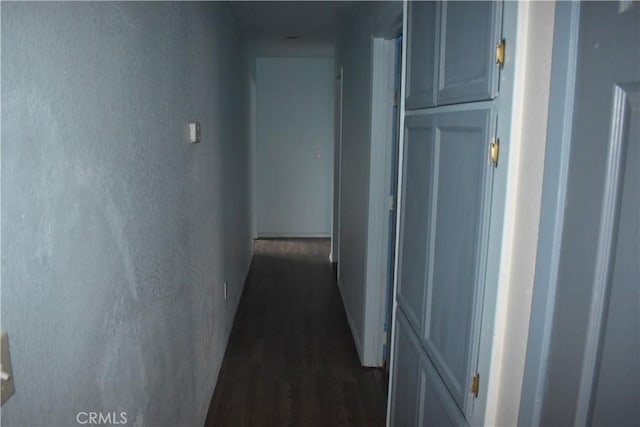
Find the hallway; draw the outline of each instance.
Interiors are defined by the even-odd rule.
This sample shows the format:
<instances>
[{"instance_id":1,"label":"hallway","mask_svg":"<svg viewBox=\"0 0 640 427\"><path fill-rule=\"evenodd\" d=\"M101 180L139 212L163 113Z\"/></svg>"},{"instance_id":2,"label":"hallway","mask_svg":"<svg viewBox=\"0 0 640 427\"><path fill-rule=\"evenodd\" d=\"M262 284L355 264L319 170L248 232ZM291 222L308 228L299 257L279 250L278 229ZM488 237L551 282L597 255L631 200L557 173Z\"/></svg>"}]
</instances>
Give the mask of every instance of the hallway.
<instances>
[{"instance_id":1,"label":"hallway","mask_svg":"<svg viewBox=\"0 0 640 427\"><path fill-rule=\"evenodd\" d=\"M640 120L640 2L415 1L250 1L46 2L0 1L0 314L1 419L3 427L96 425L165 427L240 426L467 426L640 425Z\"/></svg>"},{"instance_id":2,"label":"hallway","mask_svg":"<svg viewBox=\"0 0 640 427\"><path fill-rule=\"evenodd\" d=\"M365 368L360 365L328 256L330 243L328 239L290 239L286 240L256 240L253 260L235 320L205 426L284 426L288 425L313 426L383 426L385 418L386 402L383 370Z\"/></svg>"}]
</instances>

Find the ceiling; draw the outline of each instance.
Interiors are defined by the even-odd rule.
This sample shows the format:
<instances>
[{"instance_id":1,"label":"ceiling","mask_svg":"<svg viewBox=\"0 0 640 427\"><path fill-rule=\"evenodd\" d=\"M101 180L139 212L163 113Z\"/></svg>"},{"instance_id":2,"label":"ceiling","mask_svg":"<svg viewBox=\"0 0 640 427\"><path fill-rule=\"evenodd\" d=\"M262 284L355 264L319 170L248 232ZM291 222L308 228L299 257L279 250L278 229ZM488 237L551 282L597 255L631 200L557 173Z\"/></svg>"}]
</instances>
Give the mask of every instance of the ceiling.
<instances>
[{"instance_id":1,"label":"ceiling","mask_svg":"<svg viewBox=\"0 0 640 427\"><path fill-rule=\"evenodd\" d=\"M359 1L230 1L230 7L250 40L267 41L286 40L290 37L297 37L297 40L290 40L290 42L311 43L333 43L348 24L354 15L358 6Z\"/></svg>"}]
</instances>

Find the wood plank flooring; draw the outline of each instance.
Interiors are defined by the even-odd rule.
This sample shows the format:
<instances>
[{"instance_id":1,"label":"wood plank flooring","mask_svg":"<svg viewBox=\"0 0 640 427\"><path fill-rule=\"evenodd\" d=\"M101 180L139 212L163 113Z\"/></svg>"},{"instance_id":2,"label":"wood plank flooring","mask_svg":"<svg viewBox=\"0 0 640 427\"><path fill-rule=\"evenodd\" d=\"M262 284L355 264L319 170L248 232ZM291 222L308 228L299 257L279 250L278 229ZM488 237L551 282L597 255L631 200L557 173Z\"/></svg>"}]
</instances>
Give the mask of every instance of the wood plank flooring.
<instances>
[{"instance_id":1,"label":"wood plank flooring","mask_svg":"<svg viewBox=\"0 0 640 427\"><path fill-rule=\"evenodd\" d=\"M386 392L385 375L382 369L363 368L360 364L328 256L330 244L328 239L290 239L286 240L256 240L253 262L239 307L207 418L206 426L384 426L386 411Z\"/></svg>"}]
</instances>

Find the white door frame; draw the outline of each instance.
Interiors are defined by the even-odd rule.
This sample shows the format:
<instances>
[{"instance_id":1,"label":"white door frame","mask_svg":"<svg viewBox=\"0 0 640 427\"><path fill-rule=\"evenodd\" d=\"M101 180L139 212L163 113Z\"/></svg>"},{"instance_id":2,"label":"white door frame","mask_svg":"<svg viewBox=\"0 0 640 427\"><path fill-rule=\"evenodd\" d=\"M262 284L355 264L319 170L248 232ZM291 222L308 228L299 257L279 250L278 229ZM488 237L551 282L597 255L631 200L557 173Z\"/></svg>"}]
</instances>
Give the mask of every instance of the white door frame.
<instances>
[{"instance_id":1,"label":"white door frame","mask_svg":"<svg viewBox=\"0 0 640 427\"><path fill-rule=\"evenodd\" d=\"M374 38L372 40L372 98L369 203L367 254L365 277L365 305L364 334L362 354L362 361L364 366L381 366L384 362L384 346L387 340L384 325L386 316L389 245L390 234L388 224L388 216L393 207L390 202L390 194L389 183L391 179L393 157L391 147L393 136L393 128L395 49L395 39Z\"/></svg>"},{"instance_id":2,"label":"white door frame","mask_svg":"<svg viewBox=\"0 0 640 427\"><path fill-rule=\"evenodd\" d=\"M336 80L335 103L336 113L334 113L334 126L335 130L334 135L334 150L333 175L334 179L333 192L333 211L331 229L331 250L329 256L330 261L334 263L338 263L337 269L339 278L340 237L340 217L341 195L341 174L342 144L343 96L343 67L340 65L340 70Z\"/></svg>"},{"instance_id":3,"label":"white door frame","mask_svg":"<svg viewBox=\"0 0 640 427\"><path fill-rule=\"evenodd\" d=\"M393 283L392 315L391 316L392 322L390 330L391 335L389 352L389 377L388 381L386 426L390 427L391 423L391 412L394 375L395 351L395 336L397 332L397 314L398 306L396 297L397 291L399 260L398 254L400 235L400 212L402 200L403 183L402 176L404 172L404 160L405 108L406 88L407 46L407 11L408 5L407 0L403 1L402 44L402 52L400 75L400 89L398 107L399 122L398 133L399 144L397 157L398 161L397 168L397 178L395 208L396 221L395 246L394 272Z\"/></svg>"},{"instance_id":4,"label":"white door frame","mask_svg":"<svg viewBox=\"0 0 640 427\"><path fill-rule=\"evenodd\" d=\"M547 360L551 339L563 225L571 143L572 122L577 61L580 11L580 2L558 2L556 6L555 31L553 46L551 99L549 105L549 120L547 132L547 141L556 141L546 145L542 201L537 258L524 375L518 423L524 425L539 425L544 391L544 384L548 364Z\"/></svg>"}]
</instances>

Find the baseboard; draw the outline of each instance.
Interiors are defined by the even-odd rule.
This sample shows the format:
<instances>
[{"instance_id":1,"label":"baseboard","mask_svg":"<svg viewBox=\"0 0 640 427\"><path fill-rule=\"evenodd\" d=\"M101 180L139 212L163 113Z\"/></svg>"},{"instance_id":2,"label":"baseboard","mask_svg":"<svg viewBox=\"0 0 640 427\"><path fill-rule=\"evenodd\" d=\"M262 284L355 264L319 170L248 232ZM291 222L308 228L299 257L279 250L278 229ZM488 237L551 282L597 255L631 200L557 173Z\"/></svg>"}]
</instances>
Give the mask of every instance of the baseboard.
<instances>
[{"instance_id":1,"label":"baseboard","mask_svg":"<svg viewBox=\"0 0 640 427\"><path fill-rule=\"evenodd\" d=\"M210 390L208 399L205 404L206 408L202 417L201 415L201 421L198 425L204 426L206 422L212 400L217 384L224 359L228 346L230 337L240 301L246 285L251 266L251 262L250 262L245 275L245 279L243 282L241 287L237 293L232 307L230 316L231 322L225 331L223 341L224 345L215 356L219 356L221 352L222 354L219 359L219 363L215 370L211 390ZM253 260L253 250L250 259Z\"/></svg>"},{"instance_id":2,"label":"baseboard","mask_svg":"<svg viewBox=\"0 0 640 427\"><path fill-rule=\"evenodd\" d=\"M338 288L340 292L342 302L347 318L347 319L352 335L361 365L363 364L363 355L362 351L361 344L356 328L354 326L352 318L350 313L345 302L345 298L342 289L338 281Z\"/></svg>"},{"instance_id":3,"label":"baseboard","mask_svg":"<svg viewBox=\"0 0 640 427\"><path fill-rule=\"evenodd\" d=\"M322 232L294 232L290 233L286 232L259 232L257 239L267 239L290 238L325 238L330 239L331 237L330 233Z\"/></svg>"}]
</instances>

